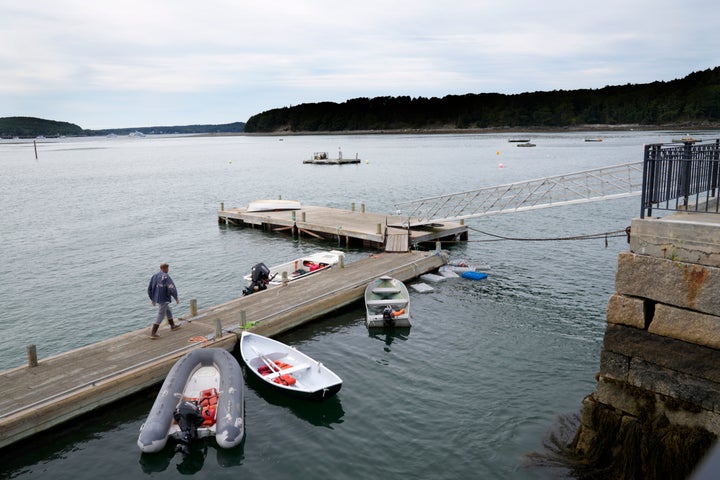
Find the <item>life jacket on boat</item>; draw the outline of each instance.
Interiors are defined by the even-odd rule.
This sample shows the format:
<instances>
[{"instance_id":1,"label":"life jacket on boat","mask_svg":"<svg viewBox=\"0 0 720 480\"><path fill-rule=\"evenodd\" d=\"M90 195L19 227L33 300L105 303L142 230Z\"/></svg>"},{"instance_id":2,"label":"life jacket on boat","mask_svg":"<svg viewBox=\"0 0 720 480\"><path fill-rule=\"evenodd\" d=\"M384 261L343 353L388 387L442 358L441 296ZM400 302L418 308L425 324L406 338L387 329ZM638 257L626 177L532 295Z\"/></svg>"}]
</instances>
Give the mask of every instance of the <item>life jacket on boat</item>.
<instances>
[{"instance_id":1,"label":"life jacket on boat","mask_svg":"<svg viewBox=\"0 0 720 480\"><path fill-rule=\"evenodd\" d=\"M204 421L201 426L211 426L215 424L216 411L219 394L215 388L200 391L200 396L197 403Z\"/></svg>"},{"instance_id":2,"label":"life jacket on boat","mask_svg":"<svg viewBox=\"0 0 720 480\"><path fill-rule=\"evenodd\" d=\"M272 362L278 367L275 369L271 369L269 366L265 365L258 367L258 371L261 375L265 376L278 371L278 369L282 370L287 369L292 367L292 365L286 363L278 360Z\"/></svg>"},{"instance_id":3,"label":"life jacket on boat","mask_svg":"<svg viewBox=\"0 0 720 480\"><path fill-rule=\"evenodd\" d=\"M290 386L294 385L296 383L296 379L290 375L288 374L283 374L273 379L273 382L277 383L281 385Z\"/></svg>"}]
</instances>

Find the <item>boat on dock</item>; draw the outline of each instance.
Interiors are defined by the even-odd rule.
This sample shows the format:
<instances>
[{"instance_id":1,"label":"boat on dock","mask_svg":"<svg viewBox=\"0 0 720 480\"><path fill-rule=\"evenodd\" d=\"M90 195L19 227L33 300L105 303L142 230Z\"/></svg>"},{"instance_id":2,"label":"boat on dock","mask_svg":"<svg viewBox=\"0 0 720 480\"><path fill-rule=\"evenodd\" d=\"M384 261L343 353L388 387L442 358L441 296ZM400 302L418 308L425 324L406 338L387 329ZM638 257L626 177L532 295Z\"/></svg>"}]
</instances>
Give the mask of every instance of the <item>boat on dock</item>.
<instances>
[{"instance_id":1,"label":"boat on dock","mask_svg":"<svg viewBox=\"0 0 720 480\"><path fill-rule=\"evenodd\" d=\"M243 330L240 341L240 350L241 356L249 371L256 377L266 384L272 387L292 396L310 399L325 399L334 395L342 388L342 379L326 366L294 348L276 340Z\"/></svg>"},{"instance_id":2,"label":"boat on dock","mask_svg":"<svg viewBox=\"0 0 720 480\"><path fill-rule=\"evenodd\" d=\"M230 353L220 348L198 348L185 355L176 362L165 379L147 418L141 427L137 443L143 453L153 453L161 451L165 446L169 437L177 440L176 451L188 456L192 441L199 438L214 436L218 445L222 448L231 448L236 446L242 441L244 434L244 408L243 399L244 382L240 365Z\"/></svg>"},{"instance_id":3,"label":"boat on dock","mask_svg":"<svg viewBox=\"0 0 720 480\"><path fill-rule=\"evenodd\" d=\"M317 252L306 256L268 268L264 263L259 263L252 267L250 274L243 276L247 283L247 287L243 290L243 294L247 295L260 290L264 290L267 288L282 285L284 278L288 282L299 280L308 276L328 269L335 265L339 264L344 257L344 252L335 250Z\"/></svg>"},{"instance_id":4,"label":"boat on dock","mask_svg":"<svg viewBox=\"0 0 720 480\"><path fill-rule=\"evenodd\" d=\"M264 199L260 200L256 200L249 203L246 211L249 212L277 211L288 210L297 210L301 209L301 202L294 200L281 200Z\"/></svg>"},{"instance_id":5,"label":"boat on dock","mask_svg":"<svg viewBox=\"0 0 720 480\"><path fill-rule=\"evenodd\" d=\"M409 292L403 281L384 275L366 285L364 297L366 308L366 324L367 328L382 327L410 327L409 306Z\"/></svg>"}]
</instances>

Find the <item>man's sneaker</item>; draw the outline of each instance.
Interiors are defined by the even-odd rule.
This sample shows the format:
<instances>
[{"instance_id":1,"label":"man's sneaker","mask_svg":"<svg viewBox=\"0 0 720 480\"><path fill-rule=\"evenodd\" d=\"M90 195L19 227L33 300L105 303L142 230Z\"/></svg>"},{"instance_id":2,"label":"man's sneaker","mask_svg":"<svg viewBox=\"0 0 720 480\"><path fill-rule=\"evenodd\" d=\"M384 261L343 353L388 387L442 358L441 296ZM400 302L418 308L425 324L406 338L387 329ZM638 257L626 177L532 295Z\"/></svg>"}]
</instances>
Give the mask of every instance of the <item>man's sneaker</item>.
<instances>
[{"instance_id":1,"label":"man's sneaker","mask_svg":"<svg viewBox=\"0 0 720 480\"><path fill-rule=\"evenodd\" d=\"M175 330L180 328L181 326L178 324L171 326L171 330Z\"/></svg>"},{"instance_id":2,"label":"man's sneaker","mask_svg":"<svg viewBox=\"0 0 720 480\"><path fill-rule=\"evenodd\" d=\"M160 337L157 333L152 333L154 334L150 334L150 338L152 339L156 339Z\"/></svg>"}]
</instances>

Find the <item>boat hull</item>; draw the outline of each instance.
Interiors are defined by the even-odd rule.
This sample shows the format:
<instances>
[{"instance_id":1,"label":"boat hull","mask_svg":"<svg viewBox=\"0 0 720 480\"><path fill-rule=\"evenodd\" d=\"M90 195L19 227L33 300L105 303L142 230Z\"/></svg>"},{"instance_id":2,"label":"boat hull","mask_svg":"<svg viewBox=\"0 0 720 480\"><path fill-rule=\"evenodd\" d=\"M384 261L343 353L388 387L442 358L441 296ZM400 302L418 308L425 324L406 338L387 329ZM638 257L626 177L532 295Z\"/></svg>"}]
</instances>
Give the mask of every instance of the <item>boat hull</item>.
<instances>
[{"instance_id":1,"label":"boat hull","mask_svg":"<svg viewBox=\"0 0 720 480\"><path fill-rule=\"evenodd\" d=\"M202 390L213 388L217 389L218 395L215 423L210 426L197 428L198 439L213 435L221 448L231 448L238 445L244 437L244 382L240 366L235 358L227 351L217 348L200 348L190 352L177 361L166 377L145 422L141 427L137 443L142 452L153 453L162 450L165 446L169 437L180 438L180 430L173 416L179 405L190 398L197 398Z\"/></svg>"},{"instance_id":2,"label":"boat hull","mask_svg":"<svg viewBox=\"0 0 720 480\"><path fill-rule=\"evenodd\" d=\"M331 397L339 392L342 386L342 379L323 364L315 360L292 347L270 338L244 331L240 341L240 352L249 374L274 389L288 395L301 398L321 400Z\"/></svg>"},{"instance_id":3,"label":"boat hull","mask_svg":"<svg viewBox=\"0 0 720 480\"><path fill-rule=\"evenodd\" d=\"M410 327L409 292L404 283L394 278L387 276L383 276L367 284L364 295L366 307L366 327L371 328Z\"/></svg>"},{"instance_id":4,"label":"boat hull","mask_svg":"<svg viewBox=\"0 0 720 480\"><path fill-rule=\"evenodd\" d=\"M291 200L274 200L270 199L268 200L257 200L250 202L247 208L247 212L275 211L286 210L301 210L301 205L299 201Z\"/></svg>"}]
</instances>

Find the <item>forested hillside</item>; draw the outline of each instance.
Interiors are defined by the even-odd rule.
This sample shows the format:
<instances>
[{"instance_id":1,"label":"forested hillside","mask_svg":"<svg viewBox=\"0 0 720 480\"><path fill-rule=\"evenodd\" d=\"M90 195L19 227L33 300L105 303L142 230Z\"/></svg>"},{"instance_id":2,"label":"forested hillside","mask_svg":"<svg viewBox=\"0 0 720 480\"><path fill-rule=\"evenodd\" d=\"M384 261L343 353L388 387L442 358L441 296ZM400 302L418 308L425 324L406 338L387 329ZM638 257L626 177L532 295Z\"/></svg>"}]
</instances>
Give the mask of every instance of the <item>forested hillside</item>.
<instances>
[{"instance_id":1,"label":"forested hillside","mask_svg":"<svg viewBox=\"0 0 720 480\"><path fill-rule=\"evenodd\" d=\"M5 138L11 138L15 137L24 138L33 138L39 135L50 137L71 136L84 135L83 129L77 125L71 123L41 119L33 117L6 117L0 119L0 137Z\"/></svg>"},{"instance_id":2,"label":"forested hillside","mask_svg":"<svg viewBox=\"0 0 720 480\"><path fill-rule=\"evenodd\" d=\"M720 66L712 69L692 73L684 78L672 81L568 91L533 92L511 95L492 93L451 95L441 98L381 97L352 99L340 104L331 102L314 103L274 109L252 116L245 125L245 132L301 132L416 129L455 129L523 127L555 128L589 125L630 125L653 126L676 124L711 124L720 122Z\"/></svg>"},{"instance_id":3,"label":"forested hillside","mask_svg":"<svg viewBox=\"0 0 720 480\"><path fill-rule=\"evenodd\" d=\"M139 127L97 130L86 130L75 124L31 117L5 117L0 119L0 138L34 138L38 136L43 136L48 138L68 136L96 136L112 134L119 135L126 135L138 131L144 134L202 134L235 133L243 132L244 122L238 122L227 124L205 125L167 126Z\"/></svg>"}]
</instances>

